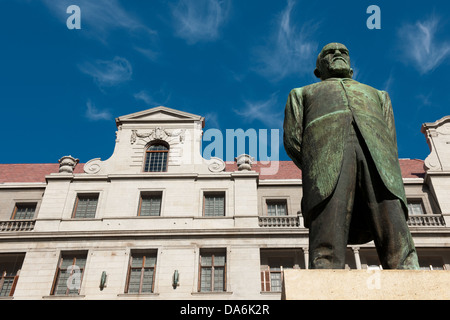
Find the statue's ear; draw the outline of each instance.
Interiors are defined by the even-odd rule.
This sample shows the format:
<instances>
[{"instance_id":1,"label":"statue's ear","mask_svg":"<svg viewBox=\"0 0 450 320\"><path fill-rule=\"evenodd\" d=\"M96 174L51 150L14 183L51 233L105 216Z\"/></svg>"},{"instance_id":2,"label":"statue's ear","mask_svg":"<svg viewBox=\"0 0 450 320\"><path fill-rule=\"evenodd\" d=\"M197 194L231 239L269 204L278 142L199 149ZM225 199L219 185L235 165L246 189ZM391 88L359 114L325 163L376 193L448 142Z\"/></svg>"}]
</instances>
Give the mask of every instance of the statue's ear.
<instances>
[{"instance_id":1,"label":"statue's ear","mask_svg":"<svg viewBox=\"0 0 450 320\"><path fill-rule=\"evenodd\" d=\"M314 75L318 78L322 78L321 77L320 71L316 68L314 71Z\"/></svg>"},{"instance_id":2,"label":"statue's ear","mask_svg":"<svg viewBox=\"0 0 450 320\"><path fill-rule=\"evenodd\" d=\"M354 77L353 76L353 70L351 67L350 72L350 78Z\"/></svg>"}]
</instances>

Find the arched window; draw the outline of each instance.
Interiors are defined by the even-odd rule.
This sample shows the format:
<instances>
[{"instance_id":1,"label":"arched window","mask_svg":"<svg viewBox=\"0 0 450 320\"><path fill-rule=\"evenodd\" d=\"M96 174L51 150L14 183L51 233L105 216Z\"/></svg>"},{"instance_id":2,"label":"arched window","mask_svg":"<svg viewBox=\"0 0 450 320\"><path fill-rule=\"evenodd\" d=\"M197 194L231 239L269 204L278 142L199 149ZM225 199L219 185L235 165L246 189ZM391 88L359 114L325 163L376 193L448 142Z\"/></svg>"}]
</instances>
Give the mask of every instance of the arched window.
<instances>
[{"instance_id":1,"label":"arched window","mask_svg":"<svg viewBox=\"0 0 450 320\"><path fill-rule=\"evenodd\" d=\"M150 145L146 151L144 170L146 172L163 172L167 171L167 167L169 147L164 143L158 142Z\"/></svg>"}]
</instances>

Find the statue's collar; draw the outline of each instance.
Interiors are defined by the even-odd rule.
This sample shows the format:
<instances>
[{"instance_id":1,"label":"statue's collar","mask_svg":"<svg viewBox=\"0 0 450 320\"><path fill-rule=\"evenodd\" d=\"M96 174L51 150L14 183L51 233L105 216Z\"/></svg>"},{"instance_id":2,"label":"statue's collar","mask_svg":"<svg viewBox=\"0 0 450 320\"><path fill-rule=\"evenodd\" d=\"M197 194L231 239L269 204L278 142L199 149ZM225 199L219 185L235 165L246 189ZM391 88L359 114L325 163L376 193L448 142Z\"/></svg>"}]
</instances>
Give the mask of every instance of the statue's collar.
<instances>
[{"instance_id":1,"label":"statue's collar","mask_svg":"<svg viewBox=\"0 0 450 320\"><path fill-rule=\"evenodd\" d=\"M351 78L337 78L334 77L326 79L323 81L356 81Z\"/></svg>"}]
</instances>

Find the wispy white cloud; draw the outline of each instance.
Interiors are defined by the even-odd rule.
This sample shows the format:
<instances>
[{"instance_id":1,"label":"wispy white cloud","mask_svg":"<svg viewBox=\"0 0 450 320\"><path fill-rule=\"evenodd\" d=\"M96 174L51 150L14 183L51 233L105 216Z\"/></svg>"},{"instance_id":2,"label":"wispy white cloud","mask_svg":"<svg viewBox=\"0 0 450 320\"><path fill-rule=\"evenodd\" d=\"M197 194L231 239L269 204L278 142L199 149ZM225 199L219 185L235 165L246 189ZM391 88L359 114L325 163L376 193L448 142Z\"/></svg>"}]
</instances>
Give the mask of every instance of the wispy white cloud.
<instances>
[{"instance_id":1,"label":"wispy white cloud","mask_svg":"<svg viewBox=\"0 0 450 320\"><path fill-rule=\"evenodd\" d=\"M153 29L149 27L136 16L126 11L121 5L118 0L79 0L75 1L71 0L43 0L43 2L55 16L59 18L64 25L69 16L66 12L67 7L74 4L80 7L81 13L81 30L77 31L82 35L93 38L103 43L107 44L111 33L118 30L126 30L129 34L129 39L132 47L146 56L153 60L157 51L157 32Z\"/></svg>"},{"instance_id":2,"label":"wispy white cloud","mask_svg":"<svg viewBox=\"0 0 450 320\"><path fill-rule=\"evenodd\" d=\"M239 110L233 110L237 115L242 117L247 122L252 122L256 121L265 125L270 131L270 138L259 135L258 142L258 154L252 154L257 160L262 162L265 165L270 164L270 166L263 169L267 174L275 174L278 169L278 162L274 163L274 166L272 166L271 160L279 160L280 149L283 145L283 135L279 133L283 125L284 115L284 108L279 109L278 97L278 93L273 93L267 100L255 101L244 100L245 107ZM261 130L258 134L262 134ZM252 148L250 147L250 153Z\"/></svg>"},{"instance_id":3,"label":"wispy white cloud","mask_svg":"<svg viewBox=\"0 0 450 320\"><path fill-rule=\"evenodd\" d=\"M238 110L236 109L233 110L236 114L244 118L245 121L249 122L258 121L262 123L270 128L281 128L283 123L283 115L284 109L281 111L279 111L278 98L278 94L274 93L267 100L259 101L250 101L246 100L244 101L245 105L243 108Z\"/></svg>"},{"instance_id":4,"label":"wispy white cloud","mask_svg":"<svg viewBox=\"0 0 450 320\"><path fill-rule=\"evenodd\" d=\"M220 129L219 116L217 113L218 112L209 112L204 115L206 127L211 128Z\"/></svg>"},{"instance_id":5,"label":"wispy white cloud","mask_svg":"<svg viewBox=\"0 0 450 320\"><path fill-rule=\"evenodd\" d=\"M176 34L191 44L201 41L211 41L216 40L219 36L221 27L227 18L230 6L230 0L180 0L176 5L172 7L172 13L175 23Z\"/></svg>"},{"instance_id":6,"label":"wispy white cloud","mask_svg":"<svg viewBox=\"0 0 450 320\"><path fill-rule=\"evenodd\" d=\"M127 81L131 79L133 73L131 64L124 58L120 57L116 57L111 60L98 60L94 62L86 62L79 65L79 69L84 73L90 75L94 80L101 88L114 86L122 83Z\"/></svg>"},{"instance_id":7,"label":"wispy white cloud","mask_svg":"<svg viewBox=\"0 0 450 320\"><path fill-rule=\"evenodd\" d=\"M420 105L423 106L428 107L432 105L432 94L431 92L427 94L422 94L422 93L417 95L416 98L420 101Z\"/></svg>"},{"instance_id":8,"label":"wispy white cloud","mask_svg":"<svg viewBox=\"0 0 450 320\"><path fill-rule=\"evenodd\" d=\"M139 92L134 94L134 98L137 100L143 101L144 102L148 105L154 105L156 104L153 98L147 91L143 90Z\"/></svg>"},{"instance_id":9,"label":"wispy white cloud","mask_svg":"<svg viewBox=\"0 0 450 320\"><path fill-rule=\"evenodd\" d=\"M437 37L440 25L440 19L434 16L422 21L418 21L414 24L407 24L401 27L398 31L399 42L402 49L402 54L401 58L405 60L404 62L412 64L421 74L425 74L434 70L446 59L450 56L450 42L438 40Z\"/></svg>"},{"instance_id":10,"label":"wispy white cloud","mask_svg":"<svg viewBox=\"0 0 450 320\"><path fill-rule=\"evenodd\" d=\"M135 46L134 49L146 57L150 60L154 61L159 57L160 53L156 50L149 48L144 48L139 46Z\"/></svg>"},{"instance_id":11,"label":"wispy white cloud","mask_svg":"<svg viewBox=\"0 0 450 320\"><path fill-rule=\"evenodd\" d=\"M286 76L298 73L303 74L307 73L312 74L316 64L310 62L315 61L317 54L317 43L311 40L318 26L318 22L305 21L300 28L296 25L292 23L291 18L295 3L293 0L288 0L286 7L277 18L277 27L269 39L265 39L267 45L258 47L255 51L256 58L259 63L257 71L275 81L280 80Z\"/></svg>"},{"instance_id":12,"label":"wispy white cloud","mask_svg":"<svg viewBox=\"0 0 450 320\"><path fill-rule=\"evenodd\" d=\"M388 78L387 79L384 83L382 89L383 90L388 92L391 91L393 84L395 80L394 79L393 71L391 69L391 71Z\"/></svg>"},{"instance_id":13,"label":"wispy white cloud","mask_svg":"<svg viewBox=\"0 0 450 320\"><path fill-rule=\"evenodd\" d=\"M56 1L52 0L43 0L43 3L60 19L65 22L69 15L66 12L67 7L74 4L80 7L81 13L82 29L86 29L85 31L94 32L101 36L103 36L113 29L118 28L123 28L135 30L142 29L146 29L152 33L156 32L148 28L140 22L138 18L127 12L120 4L118 0L77 0L75 4L73 0L60 0Z\"/></svg>"},{"instance_id":14,"label":"wispy white cloud","mask_svg":"<svg viewBox=\"0 0 450 320\"><path fill-rule=\"evenodd\" d=\"M163 85L159 90L160 91L151 92L151 93L147 90L142 90L138 92L133 95L135 99L139 101L143 101L146 105L151 106L164 106L169 102L171 95L167 93Z\"/></svg>"},{"instance_id":15,"label":"wispy white cloud","mask_svg":"<svg viewBox=\"0 0 450 320\"><path fill-rule=\"evenodd\" d=\"M106 120L110 120L112 117L111 113L107 110L101 110L97 109L95 105L89 100L88 101L86 105L86 110L85 114L86 118L87 118L92 121Z\"/></svg>"}]
</instances>

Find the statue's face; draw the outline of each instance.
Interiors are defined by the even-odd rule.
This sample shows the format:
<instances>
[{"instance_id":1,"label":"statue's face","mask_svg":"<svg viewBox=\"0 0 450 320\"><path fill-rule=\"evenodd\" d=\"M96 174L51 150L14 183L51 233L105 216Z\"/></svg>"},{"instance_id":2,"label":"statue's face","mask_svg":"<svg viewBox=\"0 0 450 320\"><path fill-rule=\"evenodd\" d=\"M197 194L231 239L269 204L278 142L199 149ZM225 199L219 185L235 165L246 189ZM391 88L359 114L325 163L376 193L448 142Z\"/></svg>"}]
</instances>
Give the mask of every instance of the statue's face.
<instances>
[{"instance_id":1,"label":"statue's face","mask_svg":"<svg viewBox=\"0 0 450 320\"><path fill-rule=\"evenodd\" d=\"M344 78L351 78L353 74L353 71L350 66L350 61L349 52L347 48L342 44L336 43L332 43L325 46L322 50L318 58L318 74L315 70L316 76L317 76L324 80L331 77Z\"/></svg>"}]
</instances>

